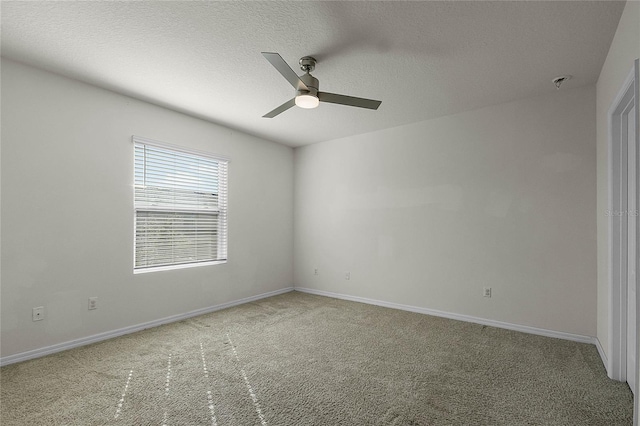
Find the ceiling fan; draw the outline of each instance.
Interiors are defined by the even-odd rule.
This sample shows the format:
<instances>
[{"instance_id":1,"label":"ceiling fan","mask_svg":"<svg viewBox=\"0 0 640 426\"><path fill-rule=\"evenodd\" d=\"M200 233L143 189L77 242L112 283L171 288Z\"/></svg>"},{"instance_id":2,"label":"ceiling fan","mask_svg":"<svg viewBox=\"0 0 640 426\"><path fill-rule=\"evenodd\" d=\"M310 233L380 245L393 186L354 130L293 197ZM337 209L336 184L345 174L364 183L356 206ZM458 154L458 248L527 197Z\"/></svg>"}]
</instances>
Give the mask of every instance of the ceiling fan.
<instances>
[{"instance_id":1,"label":"ceiling fan","mask_svg":"<svg viewBox=\"0 0 640 426\"><path fill-rule=\"evenodd\" d=\"M319 81L309 73L315 69L316 59L309 56L302 57L299 61L300 68L306 73L299 77L288 65L278 53L262 52L262 54L276 69L295 89L296 93L295 97L286 102L263 116L263 118L272 118L296 105L302 108L316 108L320 102L324 102L377 110L382 101L373 100L319 91Z\"/></svg>"}]
</instances>

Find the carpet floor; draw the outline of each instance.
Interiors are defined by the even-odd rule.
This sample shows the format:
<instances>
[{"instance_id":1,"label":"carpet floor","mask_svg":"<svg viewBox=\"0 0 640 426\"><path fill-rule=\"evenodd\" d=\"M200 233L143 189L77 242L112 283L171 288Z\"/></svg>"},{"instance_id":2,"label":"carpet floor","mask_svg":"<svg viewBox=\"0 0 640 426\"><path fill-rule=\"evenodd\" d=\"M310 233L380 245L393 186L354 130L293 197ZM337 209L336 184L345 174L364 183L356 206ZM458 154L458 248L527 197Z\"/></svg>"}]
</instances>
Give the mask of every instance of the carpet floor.
<instances>
[{"instance_id":1,"label":"carpet floor","mask_svg":"<svg viewBox=\"0 0 640 426\"><path fill-rule=\"evenodd\" d=\"M627 384L609 380L594 346L391 309L293 292L2 368L0 372L0 422L3 426L24 425L292 425L632 425L633 398Z\"/></svg>"}]
</instances>

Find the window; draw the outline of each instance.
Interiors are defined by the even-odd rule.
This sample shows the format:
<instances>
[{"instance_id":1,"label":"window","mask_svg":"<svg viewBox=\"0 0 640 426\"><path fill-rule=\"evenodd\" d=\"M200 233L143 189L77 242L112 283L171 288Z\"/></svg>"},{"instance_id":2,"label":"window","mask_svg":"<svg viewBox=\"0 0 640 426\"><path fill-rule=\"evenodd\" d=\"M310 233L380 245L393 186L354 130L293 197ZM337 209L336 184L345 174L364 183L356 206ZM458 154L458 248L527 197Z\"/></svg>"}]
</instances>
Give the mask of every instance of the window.
<instances>
[{"instance_id":1,"label":"window","mask_svg":"<svg viewBox=\"0 0 640 426\"><path fill-rule=\"evenodd\" d=\"M134 207L135 213L134 272L184 267L227 261L227 179L228 161L206 154L191 152L134 136Z\"/></svg>"}]
</instances>

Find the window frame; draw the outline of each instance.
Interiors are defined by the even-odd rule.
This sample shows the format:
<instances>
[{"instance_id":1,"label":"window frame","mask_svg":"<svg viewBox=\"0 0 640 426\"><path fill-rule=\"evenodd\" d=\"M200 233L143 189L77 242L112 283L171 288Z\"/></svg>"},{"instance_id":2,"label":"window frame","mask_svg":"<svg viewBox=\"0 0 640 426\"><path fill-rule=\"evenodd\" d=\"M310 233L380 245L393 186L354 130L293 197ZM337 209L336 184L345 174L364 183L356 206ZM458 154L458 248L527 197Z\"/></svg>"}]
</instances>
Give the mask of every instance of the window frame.
<instances>
[{"instance_id":1,"label":"window frame","mask_svg":"<svg viewBox=\"0 0 640 426\"><path fill-rule=\"evenodd\" d=\"M228 234L229 230L228 221L228 183L230 158L204 151L192 149L147 138L133 135L131 139L133 151L133 209L133 274L140 274L161 271L225 264L228 262ZM211 214L193 209L173 209L146 207L142 208L136 207L136 192L135 188L136 170L136 144L141 144L168 150L187 155L203 157L209 160L226 163L226 174L224 177L224 196L218 206L218 217L222 217L223 225L218 225L223 227L223 232L218 228L218 251L222 245L224 247L225 259L221 259L155 266L136 267L137 229L137 219L138 211L149 212L157 211L171 213L183 211L183 212L197 214ZM220 190L218 194L220 197Z\"/></svg>"}]
</instances>

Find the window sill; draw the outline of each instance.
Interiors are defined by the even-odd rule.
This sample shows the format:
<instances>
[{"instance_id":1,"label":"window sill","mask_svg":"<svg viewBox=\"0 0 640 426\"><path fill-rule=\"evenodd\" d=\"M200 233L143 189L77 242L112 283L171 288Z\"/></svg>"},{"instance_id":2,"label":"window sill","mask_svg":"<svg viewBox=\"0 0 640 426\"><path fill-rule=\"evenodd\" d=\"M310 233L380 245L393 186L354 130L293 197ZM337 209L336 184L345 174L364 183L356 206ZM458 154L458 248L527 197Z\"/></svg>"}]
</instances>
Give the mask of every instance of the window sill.
<instances>
[{"instance_id":1,"label":"window sill","mask_svg":"<svg viewBox=\"0 0 640 426\"><path fill-rule=\"evenodd\" d=\"M162 266L145 268L135 269L133 271L134 274L140 274L152 272L173 270L180 269L190 268L215 265L223 264L227 263L227 260L220 261L214 261L194 263L174 265Z\"/></svg>"}]
</instances>

